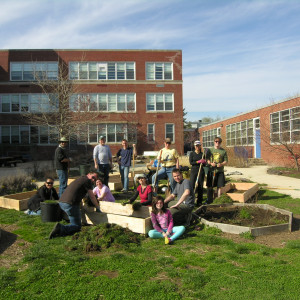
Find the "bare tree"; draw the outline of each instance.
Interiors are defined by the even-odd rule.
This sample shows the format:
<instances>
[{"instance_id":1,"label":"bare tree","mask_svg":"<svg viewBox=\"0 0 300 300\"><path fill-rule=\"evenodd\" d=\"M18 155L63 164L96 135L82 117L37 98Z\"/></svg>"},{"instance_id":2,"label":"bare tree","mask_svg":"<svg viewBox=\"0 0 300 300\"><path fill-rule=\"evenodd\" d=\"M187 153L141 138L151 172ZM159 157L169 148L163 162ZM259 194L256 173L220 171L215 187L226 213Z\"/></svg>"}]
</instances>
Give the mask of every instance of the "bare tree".
<instances>
[{"instance_id":1,"label":"bare tree","mask_svg":"<svg viewBox=\"0 0 300 300\"><path fill-rule=\"evenodd\" d=\"M300 171L300 117L300 106L292 109L279 112L273 113L271 117L271 121L269 124L261 122L260 128L262 142L266 143L269 151L275 152L285 160L289 159L297 170Z\"/></svg>"},{"instance_id":2,"label":"bare tree","mask_svg":"<svg viewBox=\"0 0 300 300\"><path fill-rule=\"evenodd\" d=\"M23 116L31 124L42 126L48 126L50 129L50 134L70 137L78 134L83 126L89 124L93 124L100 115L97 109L97 103L87 94L83 94L79 87L81 86L75 84L74 81L69 79L67 65L63 62L59 60L58 68L57 79L50 79L42 72L35 72L35 79L32 83L41 93L37 94L33 94L32 102L28 111L24 112ZM87 136L86 131L84 136Z\"/></svg>"}]
</instances>

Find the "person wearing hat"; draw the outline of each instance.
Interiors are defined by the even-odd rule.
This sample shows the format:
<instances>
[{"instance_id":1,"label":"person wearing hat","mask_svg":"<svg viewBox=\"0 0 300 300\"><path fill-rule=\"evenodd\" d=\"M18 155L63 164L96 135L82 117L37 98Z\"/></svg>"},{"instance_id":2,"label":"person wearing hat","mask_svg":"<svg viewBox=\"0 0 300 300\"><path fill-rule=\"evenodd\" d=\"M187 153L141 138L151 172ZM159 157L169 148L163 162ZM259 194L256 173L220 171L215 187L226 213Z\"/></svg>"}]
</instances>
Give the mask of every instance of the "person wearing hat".
<instances>
[{"instance_id":1,"label":"person wearing hat","mask_svg":"<svg viewBox=\"0 0 300 300\"><path fill-rule=\"evenodd\" d=\"M56 148L55 153L54 162L56 171L59 181L59 196L60 198L64 191L67 187L68 177L68 172L70 160L67 149L68 139L65 137L61 137L59 140L59 146Z\"/></svg>"},{"instance_id":2,"label":"person wearing hat","mask_svg":"<svg viewBox=\"0 0 300 300\"><path fill-rule=\"evenodd\" d=\"M194 191L197 192L197 200L196 205L200 207L203 201L203 185L205 174L203 166L204 166L206 162L205 157L201 151L201 142L197 140L197 141L194 142L195 151L192 151L189 156L189 161L191 165L190 182L191 182L193 191ZM197 187L196 191L195 191L195 187L197 178L198 176L198 184ZM200 166L201 170L199 176L199 178L198 175Z\"/></svg>"},{"instance_id":3,"label":"person wearing hat","mask_svg":"<svg viewBox=\"0 0 300 300\"><path fill-rule=\"evenodd\" d=\"M164 148L159 151L157 158L161 163L162 166L158 173L152 176L152 186L154 186L154 192L157 193L157 189L160 178L161 179L168 177L170 183L171 191L173 191L177 183L173 180L172 171L175 168L179 169L179 156L176 150L177 149L171 149L171 140L170 138L166 138L164 144Z\"/></svg>"},{"instance_id":4,"label":"person wearing hat","mask_svg":"<svg viewBox=\"0 0 300 300\"><path fill-rule=\"evenodd\" d=\"M95 146L95 147L93 151L93 156L95 167L98 171L99 172L103 174L103 184L108 187L109 175L110 168L112 165L112 156L110 148L108 145L105 145L106 140L105 136L101 135L100 137L99 135L99 145Z\"/></svg>"},{"instance_id":5,"label":"person wearing hat","mask_svg":"<svg viewBox=\"0 0 300 300\"><path fill-rule=\"evenodd\" d=\"M135 193L130 199L129 202L130 204L134 202L137 198L139 196L141 201L139 202L144 206L151 206L152 204L152 187L151 185L147 185L147 178L145 174L139 174L137 177L139 184Z\"/></svg>"}]
</instances>

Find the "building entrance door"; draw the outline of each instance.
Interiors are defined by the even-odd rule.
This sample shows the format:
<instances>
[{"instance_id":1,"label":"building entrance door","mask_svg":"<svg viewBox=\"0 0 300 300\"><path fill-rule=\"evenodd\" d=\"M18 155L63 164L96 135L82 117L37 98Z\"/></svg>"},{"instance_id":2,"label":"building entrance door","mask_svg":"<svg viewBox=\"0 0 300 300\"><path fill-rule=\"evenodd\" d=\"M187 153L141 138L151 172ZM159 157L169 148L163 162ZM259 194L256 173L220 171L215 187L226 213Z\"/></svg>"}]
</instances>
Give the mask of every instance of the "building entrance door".
<instances>
[{"instance_id":1,"label":"building entrance door","mask_svg":"<svg viewBox=\"0 0 300 300\"><path fill-rule=\"evenodd\" d=\"M260 120L261 119L257 118L255 120L254 118L255 125L254 123L255 139L255 158L261 158L261 142L260 125Z\"/></svg>"}]
</instances>

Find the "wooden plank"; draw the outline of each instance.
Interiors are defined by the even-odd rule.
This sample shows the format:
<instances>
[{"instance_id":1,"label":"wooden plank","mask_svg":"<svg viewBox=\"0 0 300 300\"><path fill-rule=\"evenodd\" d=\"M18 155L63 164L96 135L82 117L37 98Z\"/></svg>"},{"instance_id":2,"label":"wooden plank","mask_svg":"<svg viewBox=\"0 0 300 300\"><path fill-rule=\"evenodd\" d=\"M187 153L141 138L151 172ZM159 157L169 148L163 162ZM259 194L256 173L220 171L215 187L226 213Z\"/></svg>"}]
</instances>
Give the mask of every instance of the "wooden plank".
<instances>
[{"instance_id":1,"label":"wooden plank","mask_svg":"<svg viewBox=\"0 0 300 300\"><path fill-rule=\"evenodd\" d=\"M29 199L30 198L24 199L16 199L8 198L5 196L1 197L0 198L0 207L6 208L9 209L14 209L19 211L28 209L27 208L27 203Z\"/></svg>"},{"instance_id":2,"label":"wooden plank","mask_svg":"<svg viewBox=\"0 0 300 300\"><path fill-rule=\"evenodd\" d=\"M152 225L150 217L144 219L142 218L138 218L111 214L92 212L83 211L82 216L83 222L85 222L88 224L99 225L97 224L105 223L116 224L121 226L125 228L127 228L136 233L145 234L147 234L150 229L152 229Z\"/></svg>"},{"instance_id":3,"label":"wooden plank","mask_svg":"<svg viewBox=\"0 0 300 300\"><path fill-rule=\"evenodd\" d=\"M126 204L124 207L122 204L118 203L109 202L101 201L100 204L100 208L103 213L107 213L126 216L130 216L140 218L145 218L150 217L151 211L151 207L146 206L142 206L139 210L134 211L131 204ZM83 206L85 210L89 212L93 212L95 211L95 207L88 207L85 203Z\"/></svg>"}]
</instances>

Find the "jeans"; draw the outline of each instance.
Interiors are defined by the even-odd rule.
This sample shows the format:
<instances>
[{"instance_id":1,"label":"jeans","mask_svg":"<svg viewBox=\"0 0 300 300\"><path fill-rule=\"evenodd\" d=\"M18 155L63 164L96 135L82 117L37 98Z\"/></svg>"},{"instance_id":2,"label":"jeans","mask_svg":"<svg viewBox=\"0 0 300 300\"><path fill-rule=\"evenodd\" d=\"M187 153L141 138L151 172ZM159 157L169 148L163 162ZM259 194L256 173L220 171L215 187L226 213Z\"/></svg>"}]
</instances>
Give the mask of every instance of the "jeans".
<instances>
[{"instance_id":1,"label":"jeans","mask_svg":"<svg viewBox=\"0 0 300 300\"><path fill-rule=\"evenodd\" d=\"M58 202L62 210L65 211L69 218L70 222L70 224L66 225L61 225L60 229L61 231L61 235L71 235L81 230L81 214L80 205L73 205L66 203L62 202Z\"/></svg>"},{"instance_id":2,"label":"jeans","mask_svg":"<svg viewBox=\"0 0 300 300\"><path fill-rule=\"evenodd\" d=\"M156 186L157 188L160 179L164 179L167 176L169 179L171 190L173 192L175 188L176 184L176 183L173 179L172 171L175 167L175 166L173 167L167 167L169 168L163 167L158 171L157 176L157 181L155 173L152 177L152 183L153 187L155 182L155 188ZM155 179L156 180L156 184L155 181Z\"/></svg>"},{"instance_id":3,"label":"jeans","mask_svg":"<svg viewBox=\"0 0 300 300\"><path fill-rule=\"evenodd\" d=\"M98 171L104 174L103 181L103 185L104 183L107 187L108 186L109 174L110 165L108 164L98 164Z\"/></svg>"},{"instance_id":4,"label":"jeans","mask_svg":"<svg viewBox=\"0 0 300 300\"><path fill-rule=\"evenodd\" d=\"M171 233L170 239L173 241L180 237L185 231L185 227L183 226L174 226ZM162 238L164 237L163 234L154 229L148 232L149 237L152 238ZM168 230L162 230L165 232Z\"/></svg>"},{"instance_id":5,"label":"jeans","mask_svg":"<svg viewBox=\"0 0 300 300\"><path fill-rule=\"evenodd\" d=\"M67 187L68 177L68 170L56 170L57 176L58 174L59 182L59 198L60 198L64 191Z\"/></svg>"},{"instance_id":6,"label":"jeans","mask_svg":"<svg viewBox=\"0 0 300 300\"><path fill-rule=\"evenodd\" d=\"M120 166L121 179L123 187L124 190L128 190L129 186L129 178L128 178L130 167L128 166Z\"/></svg>"}]
</instances>

